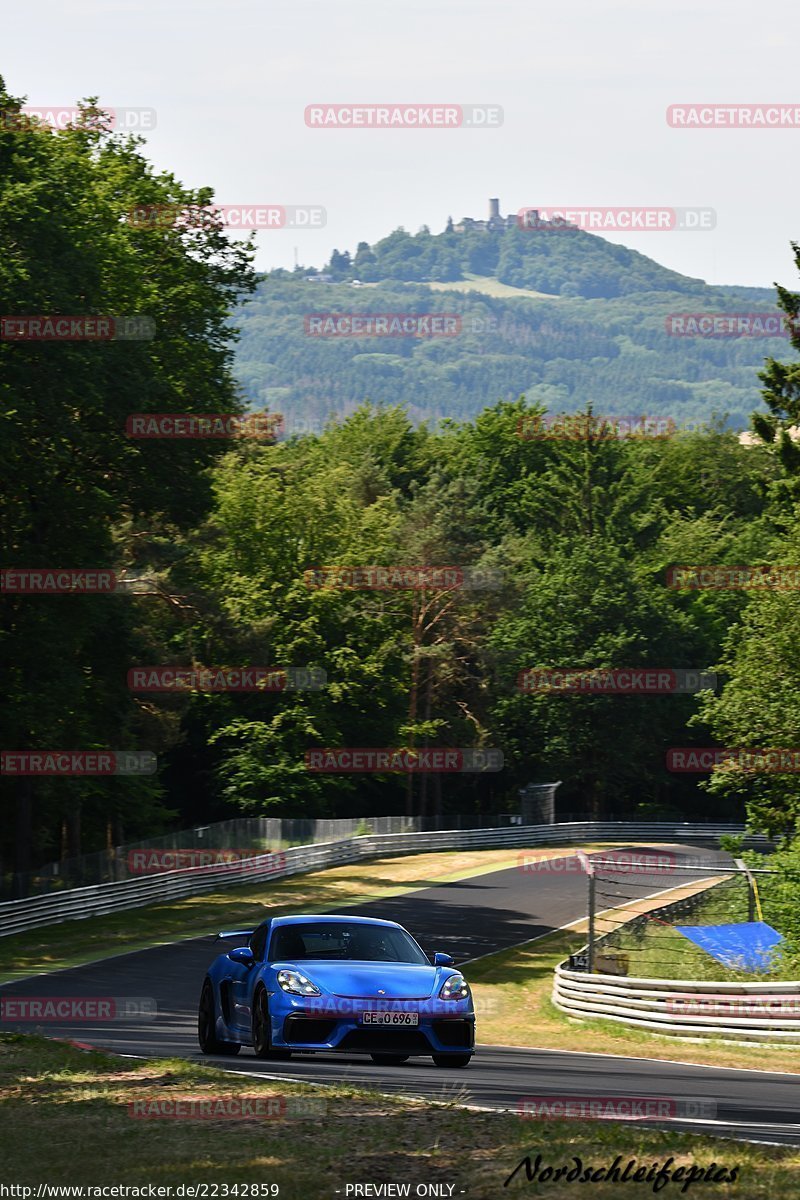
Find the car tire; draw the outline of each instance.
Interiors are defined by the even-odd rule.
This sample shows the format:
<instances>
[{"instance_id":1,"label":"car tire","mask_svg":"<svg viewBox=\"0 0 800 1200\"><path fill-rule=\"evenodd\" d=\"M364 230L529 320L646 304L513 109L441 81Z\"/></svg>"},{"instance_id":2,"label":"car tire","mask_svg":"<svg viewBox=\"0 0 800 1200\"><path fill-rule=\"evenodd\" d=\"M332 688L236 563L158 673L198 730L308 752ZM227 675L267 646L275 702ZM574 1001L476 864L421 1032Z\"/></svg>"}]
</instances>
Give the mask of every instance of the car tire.
<instances>
[{"instance_id":1,"label":"car tire","mask_svg":"<svg viewBox=\"0 0 800 1200\"><path fill-rule=\"evenodd\" d=\"M261 1059L285 1060L291 1058L291 1051L280 1049L274 1049L271 1042L271 1031L267 993L263 987L259 987L254 997L252 1021L252 1039L255 1056Z\"/></svg>"},{"instance_id":2,"label":"car tire","mask_svg":"<svg viewBox=\"0 0 800 1200\"><path fill-rule=\"evenodd\" d=\"M438 1067L445 1067L462 1068L468 1066L473 1055L467 1054L432 1054L434 1064Z\"/></svg>"},{"instance_id":3,"label":"car tire","mask_svg":"<svg viewBox=\"0 0 800 1200\"><path fill-rule=\"evenodd\" d=\"M389 1066L393 1066L400 1065L408 1061L408 1055L402 1055L374 1053L370 1055L372 1060L376 1065Z\"/></svg>"},{"instance_id":4,"label":"car tire","mask_svg":"<svg viewBox=\"0 0 800 1200\"><path fill-rule=\"evenodd\" d=\"M198 1040L202 1053L210 1055L236 1056L242 1047L237 1043L221 1041L216 1037L215 1029L216 1025L216 1016L213 989L210 979L206 978L202 990L198 1010Z\"/></svg>"}]
</instances>

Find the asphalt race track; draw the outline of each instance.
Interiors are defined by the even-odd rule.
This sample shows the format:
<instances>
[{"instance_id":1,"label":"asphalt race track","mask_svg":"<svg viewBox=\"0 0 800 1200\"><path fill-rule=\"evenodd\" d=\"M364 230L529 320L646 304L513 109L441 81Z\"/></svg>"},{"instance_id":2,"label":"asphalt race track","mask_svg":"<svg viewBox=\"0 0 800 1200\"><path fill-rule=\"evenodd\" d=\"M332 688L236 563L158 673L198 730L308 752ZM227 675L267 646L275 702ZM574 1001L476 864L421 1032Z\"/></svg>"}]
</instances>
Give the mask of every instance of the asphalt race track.
<instances>
[{"instance_id":1,"label":"asphalt race track","mask_svg":"<svg viewBox=\"0 0 800 1200\"><path fill-rule=\"evenodd\" d=\"M129 1055L196 1057L230 1071L315 1083L346 1082L407 1095L515 1110L527 1096L658 1098L679 1105L669 1124L680 1128L776 1143L800 1144L800 1075L704 1067L676 1062L481 1044L469 1069L436 1068L430 1059L418 1058L398 1067L379 1066L360 1055L296 1055L286 1063L258 1060L245 1048L237 1059L201 1057L196 1041L196 1008L205 968L224 945L208 935L10 984L0 989L0 996L145 997L155 1001L156 1015L150 1020L60 1024L47 1022L35 1031L70 1038ZM399 921L411 931L426 951L445 950L460 963L534 938L586 916L586 877L580 873L552 871L529 873L510 868L342 910ZM730 862L729 856L706 848L678 847L678 861ZM658 872L638 894L659 892L696 876ZM2 1029L34 1032L32 1023L3 1022ZM677 1041L662 1052L680 1059L681 1047Z\"/></svg>"}]
</instances>

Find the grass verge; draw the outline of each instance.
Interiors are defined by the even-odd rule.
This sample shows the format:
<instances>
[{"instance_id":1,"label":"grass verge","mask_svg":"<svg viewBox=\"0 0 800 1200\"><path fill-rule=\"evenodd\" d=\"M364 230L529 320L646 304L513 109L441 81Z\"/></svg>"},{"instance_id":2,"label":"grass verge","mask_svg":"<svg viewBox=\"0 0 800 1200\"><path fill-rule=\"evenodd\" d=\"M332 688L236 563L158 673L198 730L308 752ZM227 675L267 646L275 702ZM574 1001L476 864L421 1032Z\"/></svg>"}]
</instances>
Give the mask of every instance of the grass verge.
<instances>
[{"instance_id":1,"label":"grass verge","mask_svg":"<svg viewBox=\"0 0 800 1200\"><path fill-rule=\"evenodd\" d=\"M575 1168L575 1156L584 1168L608 1168L619 1155L621 1170L633 1158L637 1167L707 1168L714 1162L718 1171L738 1170L738 1181L697 1184L705 1198L769 1198L797 1195L800 1184L800 1149L758 1146L607 1122L531 1122L511 1113L476 1112L460 1108L455 1097L438 1106L339 1087L324 1090L238 1076L180 1060L151 1062L118 1058L33 1036L0 1036L0 1152L6 1182L35 1188L39 1184L157 1186L208 1185L207 1196L225 1196L223 1185L277 1185L281 1200L344 1196L347 1184L407 1183L444 1185L438 1196L468 1194L470 1200L494 1200L501 1195L554 1196L567 1200L588 1195L584 1183L563 1180L528 1183L521 1169L506 1189L503 1183L526 1156L542 1155L542 1166ZM176 1102L224 1103L229 1111L244 1099L260 1101L275 1116L238 1118L132 1119L132 1104L149 1111L168 1111ZM614 1182L597 1181L590 1186L595 1200L615 1200L629 1190ZM310 1116L285 1116L307 1098L326 1111ZM666 1198L683 1195L681 1176L659 1191Z\"/></svg>"}]
</instances>

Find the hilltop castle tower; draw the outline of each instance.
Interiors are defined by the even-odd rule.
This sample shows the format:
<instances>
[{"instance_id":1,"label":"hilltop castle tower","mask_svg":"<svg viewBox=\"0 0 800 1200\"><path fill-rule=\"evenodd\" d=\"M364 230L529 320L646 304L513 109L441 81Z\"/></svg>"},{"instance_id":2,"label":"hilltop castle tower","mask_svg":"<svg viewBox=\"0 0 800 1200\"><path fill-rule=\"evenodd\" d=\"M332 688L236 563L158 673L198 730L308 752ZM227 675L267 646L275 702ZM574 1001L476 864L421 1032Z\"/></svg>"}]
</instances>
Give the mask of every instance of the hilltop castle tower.
<instances>
[{"instance_id":1,"label":"hilltop castle tower","mask_svg":"<svg viewBox=\"0 0 800 1200\"><path fill-rule=\"evenodd\" d=\"M466 216L457 224L453 226L454 231L458 233L469 231L502 231L516 227L517 219L515 215L502 216L500 212L500 203L499 198L489 198L489 216L487 220L477 220Z\"/></svg>"}]
</instances>

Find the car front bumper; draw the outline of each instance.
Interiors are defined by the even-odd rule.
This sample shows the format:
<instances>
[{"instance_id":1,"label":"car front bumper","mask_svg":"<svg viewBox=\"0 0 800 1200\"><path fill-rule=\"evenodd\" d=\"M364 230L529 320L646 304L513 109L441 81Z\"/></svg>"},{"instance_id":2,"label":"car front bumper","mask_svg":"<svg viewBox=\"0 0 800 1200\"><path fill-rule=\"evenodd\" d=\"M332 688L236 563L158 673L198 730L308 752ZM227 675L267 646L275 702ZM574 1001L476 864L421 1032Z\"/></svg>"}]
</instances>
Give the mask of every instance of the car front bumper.
<instances>
[{"instance_id":1,"label":"car front bumper","mask_svg":"<svg viewBox=\"0 0 800 1200\"><path fill-rule=\"evenodd\" d=\"M271 997L270 1007L272 1043L276 1048L418 1055L473 1052L475 1043L475 1015L470 1001L382 1001L335 998L312 1005L284 994ZM418 1025L380 1025L363 1023L362 1013L376 1010L397 1013L417 1013Z\"/></svg>"}]
</instances>

